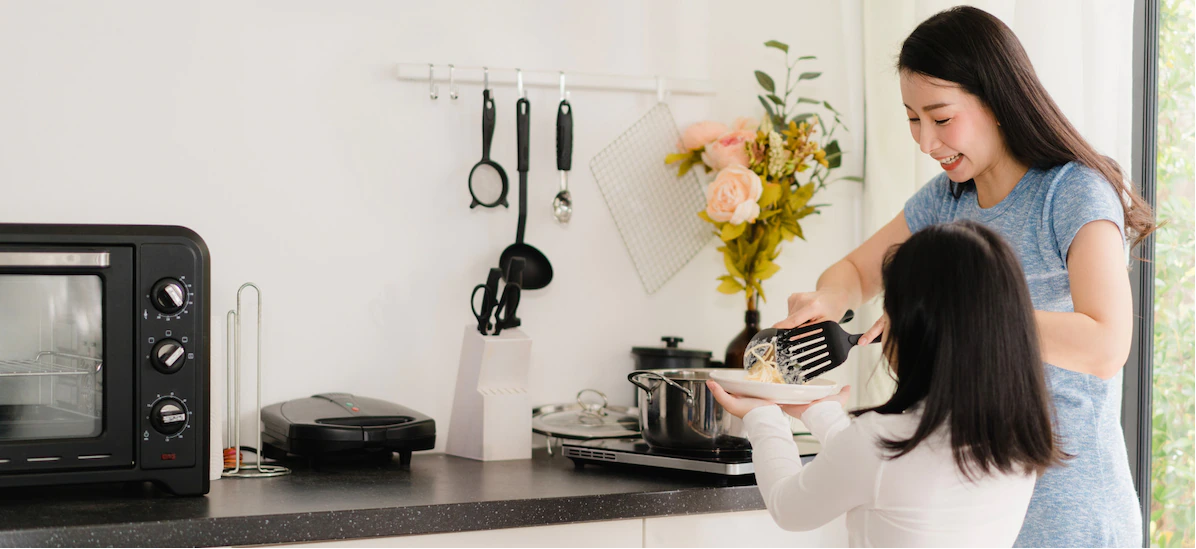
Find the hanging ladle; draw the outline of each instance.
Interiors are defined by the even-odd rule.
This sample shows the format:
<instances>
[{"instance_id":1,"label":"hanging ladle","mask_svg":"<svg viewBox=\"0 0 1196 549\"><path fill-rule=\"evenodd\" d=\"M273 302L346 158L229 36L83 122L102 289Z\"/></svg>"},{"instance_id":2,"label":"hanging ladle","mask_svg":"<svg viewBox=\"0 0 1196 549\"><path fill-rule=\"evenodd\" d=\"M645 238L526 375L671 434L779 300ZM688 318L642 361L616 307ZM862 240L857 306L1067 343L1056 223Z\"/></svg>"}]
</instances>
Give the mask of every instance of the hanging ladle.
<instances>
[{"instance_id":1,"label":"hanging ladle","mask_svg":"<svg viewBox=\"0 0 1196 549\"><path fill-rule=\"evenodd\" d=\"M500 256L500 267L504 273L509 272L509 265L514 258L519 257L523 258L525 263L522 275L522 289L531 290L542 289L550 283L553 277L553 269L547 257L536 248L524 242L527 204L527 177L529 162L530 102L523 95L521 73L517 71L517 78L520 90L520 97L517 103L517 169L519 176L519 209L516 241L505 249Z\"/></svg>"}]
</instances>

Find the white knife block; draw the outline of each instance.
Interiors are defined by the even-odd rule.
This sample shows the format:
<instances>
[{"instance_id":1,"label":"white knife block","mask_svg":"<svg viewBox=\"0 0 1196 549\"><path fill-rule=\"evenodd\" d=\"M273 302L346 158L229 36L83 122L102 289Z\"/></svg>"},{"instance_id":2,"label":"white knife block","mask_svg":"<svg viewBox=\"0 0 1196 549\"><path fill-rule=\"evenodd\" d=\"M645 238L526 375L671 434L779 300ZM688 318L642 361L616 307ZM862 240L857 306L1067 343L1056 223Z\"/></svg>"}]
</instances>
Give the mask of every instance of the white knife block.
<instances>
[{"instance_id":1,"label":"white knife block","mask_svg":"<svg viewBox=\"0 0 1196 549\"><path fill-rule=\"evenodd\" d=\"M531 341L519 328L503 330L499 336L485 336L478 332L476 325L466 326L463 340L446 450L447 454L483 461L530 459L532 444L532 410L527 390L529 377Z\"/></svg>"}]
</instances>

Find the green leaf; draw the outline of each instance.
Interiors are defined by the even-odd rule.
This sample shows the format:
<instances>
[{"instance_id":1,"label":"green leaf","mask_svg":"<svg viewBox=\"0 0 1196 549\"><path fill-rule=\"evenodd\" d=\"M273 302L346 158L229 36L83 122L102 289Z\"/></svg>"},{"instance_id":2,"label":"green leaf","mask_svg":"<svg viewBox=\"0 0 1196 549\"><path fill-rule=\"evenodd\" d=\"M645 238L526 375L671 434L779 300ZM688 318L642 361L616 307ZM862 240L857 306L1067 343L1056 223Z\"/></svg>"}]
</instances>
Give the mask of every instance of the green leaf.
<instances>
[{"instance_id":1,"label":"green leaf","mask_svg":"<svg viewBox=\"0 0 1196 549\"><path fill-rule=\"evenodd\" d=\"M798 81L805 80L810 80L818 78L822 73L820 72L803 72L798 77Z\"/></svg>"},{"instance_id":2,"label":"green leaf","mask_svg":"<svg viewBox=\"0 0 1196 549\"><path fill-rule=\"evenodd\" d=\"M672 164L676 162L683 161L692 156L690 152L685 152L672 153L665 156L665 164Z\"/></svg>"},{"instance_id":3,"label":"green leaf","mask_svg":"<svg viewBox=\"0 0 1196 549\"><path fill-rule=\"evenodd\" d=\"M754 73L759 84L769 93L775 93L775 84L772 78L764 72L758 70Z\"/></svg>"},{"instance_id":4,"label":"green leaf","mask_svg":"<svg viewBox=\"0 0 1196 549\"><path fill-rule=\"evenodd\" d=\"M802 113L798 114L791 118L791 120L800 124L800 123L809 119L814 116L814 113Z\"/></svg>"},{"instance_id":5,"label":"green leaf","mask_svg":"<svg viewBox=\"0 0 1196 549\"><path fill-rule=\"evenodd\" d=\"M707 222L717 224L717 222L710 218L708 214L705 210L701 210L703 211L698 212L698 217Z\"/></svg>"},{"instance_id":6,"label":"green leaf","mask_svg":"<svg viewBox=\"0 0 1196 549\"><path fill-rule=\"evenodd\" d=\"M782 210L778 209L770 209L768 210L763 210L759 215L757 219L759 223L759 221L763 221L782 213Z\"/></svg>"},{"instance_id":7,"label":"green leaf","mask_svg":"<svg viewBox=\"0 0 1196 549\"><path fill-rule=\"evenodd\" d=\"M838 179L839 180L845 180L852 181L860 183L864 183L864 179L862 177L854 176L845 176Z\"/></svg>"},{"instance_id":8,"label":"green leaf","mask_svg":"<svg viewBox=\"0 0 1196 549\"><path fill-rule=\"evenodd\" d=\"M760 102L764 107L770 119L774 119L775 120L777 116L774 110L772 105L766 100L764 96L758 94L758 98Z\"/></svg>"},{"instance_id":9,"label":"green leaf","mask_svg":"<svg viewBox=\"0 0 1196 549\"><path fill-rule=\"evenodd\" d=\"M777 96L773 94L768 94L767 97L771 101L778 106L783 107L785 106L784 100Z\"/></svg>"},{"instance_id":10,"label":"green leaf","mask_svg":"<svg viewBox=\"0 0 1196 549\"><path fill-rule=\"evenodd\" d=\"M823 100L822 105L829 110L837 115L841 114L831 106L828 101L824 101ZM837 118L836 116L836 121L838 121Z\"/></svg>"},{"instance_id":11,"label":"green leaf","mask_svg":"<svg viewBox=\"0 0 1196 549\"><path fill-rule=\"evenodd\" d=\"M789 45L773 40L769 40L763 44L767 47L778 49L788 54Z\"/></svg>"},{"instance_id":12,"label":"green leaf","mask_svg":"<svg viewBox=\"0 0 1196 549\"><path fill-rule=\"evenodd\" d=\"M768 115L767 120L762 122L760 130L767 132L771 123L771 127L781 127L784 125L780 116L774 109L768 100L767 101L763 95L757 95L760 102L764 107Z\"/></svg>"},{"instance_id":13,"label":"green leaf","mask_svg":"<svg viewBox=\"0 0 1196 549\"><path fill-rule=\"evenodd\" d=\"M735 225L728 223L723 226L720 237L724 242L733 240L742 235L748 224L746 223L742 223Z\"/></svg>"},{"instance_id":14,"label":"green leaf","mask_svg":"<svg viewBox=\"0 0 1196 549\"><path fill-rule=\"evenodd\" d=\"M717 290L721 293L730 295L745 290L744 286L734 279L727 278L722 280L721 284L718 286Z\"/></svg>"},{"instance_id":15,"label":"green leaf","mask_svg":"<svg viewBox=\"0 0 1196 549\"><path fill-rule=\"evenodd\" d=\"M840 167L842 159L842 154L837 140L833 140L824 147L829 168L834 169Z\"/></svg>"},{"instance_id":16,"label":"green leaf","mask_svg":"<svg viewBox=\"0 0 1196 549\"><path fill-rule=\"evenodd\" d=\"M758 203L761 209L765 208L774 204L781 198L781 189L779 184L773 183L766 183L763 187L763 191L759 200Z\"/></svg>"},{"instance_id":17,"label":"green leaf","mask_svg":"<svg viewBox=\"0 0 1196 549\"><path fill-rule=\"evenodd\" d=\"M801 56L803 57L799 57L796 61L810 60L816 59L816 56Z\"/></svg>"},{"instance_id":18,"label":"green leaf","mask_svg":"<svg viewBox=\"0 0 1196 549\"><path fill-rule=\"evenodd\" d=\"M816 105L821 103L819 100L805 97L801 97L797 99L797 103L803 103L814 104Z\"/></svg>"},{"instance_id":19,"label":"green leaf","mask_svg":"<svg viewBox=\"0 0 1196 549\"><path fill-rule=\"evenodd\" d=\"M814 188L815 184L812 181L800 187L790 196L790 207L795 211L800 209L806 205L806 204L814 194Z\"/></svg>"},{"instance_id":20,"label":"green leaf","mask_svg":"<svg viewBox=\"0 0 1196 549\"><path fill-rule=\"evenodd\" d=\"M697 161L691 156L682 161L678 169L678 177L683 177L692 167Z\"/></svg>"},{"instance_id":21,"label":"green leaf","mask_svg":"<svg viewBox=\"0 0 1196 549\"><path fill-rule=\"evenodd\" d=\"M743 279L744 275L740 269L736 265L730 254L724 253L723 255L724 259L724 263L727 270L731 275Z\"/></svg>"},{"instance_id":22,"label":"green leaf","mask_svg":"<svg viewBox=\"0 0 1196 549\"><path fill-rule=\"evenodd\" d=\"M757 263L755 271L755 280L766 280L776 274L780 270L780 266L765 258L761 258Z\"/></svg>"}]
</instances>

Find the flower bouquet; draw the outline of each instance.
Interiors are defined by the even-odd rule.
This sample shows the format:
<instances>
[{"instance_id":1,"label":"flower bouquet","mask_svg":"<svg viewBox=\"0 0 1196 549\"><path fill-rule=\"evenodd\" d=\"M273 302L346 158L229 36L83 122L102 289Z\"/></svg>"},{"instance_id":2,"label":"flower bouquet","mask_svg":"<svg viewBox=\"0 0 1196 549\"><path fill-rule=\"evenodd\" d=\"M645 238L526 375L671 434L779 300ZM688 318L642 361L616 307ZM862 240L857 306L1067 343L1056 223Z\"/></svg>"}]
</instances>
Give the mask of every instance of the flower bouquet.
<instances>
[{"instance_id":1,"label":"flower bouquet","mask_svg":"<svg viewBox=\"0 0 1196 549\"><path fill-rule=\"evenodd\" d=\"M758 96L765 112L761 122L748 118L738 118L730 127L714 121L698 122L687 128L678 144L679 152L666 156L665 163L678 165L679 176L698 165L715 176L706 189L707 207L697 214L711 225L724 244L717 249L723 254L727 274L719 277L718 291L727 294L745 292L748 312L756 312L757 298L766 299L762 283L781 269L775 262L781 251L781 242L805 237L799 220L819 212L827 205L811 203L812 199L831 182L830 176L841 164L841 149L833 133L843 125L839 113L827 102L798 95L795 88L803 81L817 79L821 72L794 72L798 65L816 58L812 56L799 57L790 63L788 45L770 40L763 45L785 53L784 91L778 91L776 81L767 73L757 70L755 76L764 93ZM825 111L826 117L813 112L797 112L804 103ZM863 181L857 177L841 177L833 180Z\"/></svg>"}]
</instances>

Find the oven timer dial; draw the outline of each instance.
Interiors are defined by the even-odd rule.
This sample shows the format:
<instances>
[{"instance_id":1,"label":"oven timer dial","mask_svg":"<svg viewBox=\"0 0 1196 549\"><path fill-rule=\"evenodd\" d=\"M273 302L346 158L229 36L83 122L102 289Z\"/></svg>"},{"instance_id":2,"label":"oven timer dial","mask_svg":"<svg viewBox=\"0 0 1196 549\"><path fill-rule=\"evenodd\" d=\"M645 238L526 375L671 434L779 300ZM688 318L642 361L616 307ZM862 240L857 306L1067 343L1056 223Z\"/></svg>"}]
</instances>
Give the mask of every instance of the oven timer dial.
<instances>
[{"instance_id":1,"label":"oven timer dial","mask_svg":"<svg viewBox=\"0 0 1196 549\"><path fill-rule=\"evenodd\" d=\"M189 422L187 417L191 414L183 401L175 397L169 396L160 398L151 405L150 418L151 424L156 431L169 437L178 434L186 428Z\"/></svg>"},{"instance_id":2,"label":"oven timer dial","mask_svg":"<svg viewBox=\"0 0 1196 549\"><path fill-rule=\"evenodd\" d=\"M187 304L188 298L188 292L185 284L175 278L163 278L153 285L151 292L151 299L155 308L162 313L168 315L173 315L183 310Z\"/></svg>"}]
</instances>

